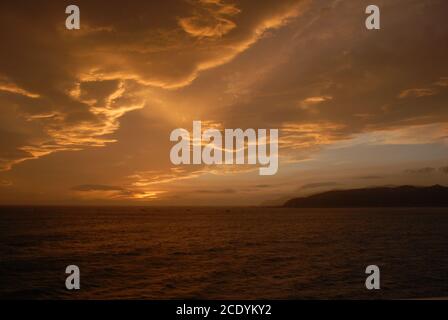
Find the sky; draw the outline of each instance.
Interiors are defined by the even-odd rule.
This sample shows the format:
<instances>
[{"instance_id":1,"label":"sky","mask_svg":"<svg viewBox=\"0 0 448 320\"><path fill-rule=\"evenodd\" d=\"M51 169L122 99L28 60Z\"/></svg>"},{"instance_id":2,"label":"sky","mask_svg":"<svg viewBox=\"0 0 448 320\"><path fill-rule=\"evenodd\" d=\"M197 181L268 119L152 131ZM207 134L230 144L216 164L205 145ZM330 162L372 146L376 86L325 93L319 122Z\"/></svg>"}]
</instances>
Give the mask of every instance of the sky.
<instances>
[{"instance_id":1,"label":"sky","mask_svg":"<svg viewBox=\"0 0 448 320\"><path fill-rule=\"evenodd\" d=\"M315 0L188 0L142 1L85 0L69 1L18 0L0 2L0 205L244 205L278 204L292 197L336 189L408 184L417 185L448 184L448 2L444 0L371 0L367 1ZM275 176L259 176L259 166L201 165L174 166L170 160L170 133L177 128L191 129L195 119L212 128L254 128L279 129L279 170ZM81 30L67 30L65 7L71 4L79 5L81 15ZM365 9L372 3L381 9L381 30L367 30Z\"/></svg>"}]
</instances>

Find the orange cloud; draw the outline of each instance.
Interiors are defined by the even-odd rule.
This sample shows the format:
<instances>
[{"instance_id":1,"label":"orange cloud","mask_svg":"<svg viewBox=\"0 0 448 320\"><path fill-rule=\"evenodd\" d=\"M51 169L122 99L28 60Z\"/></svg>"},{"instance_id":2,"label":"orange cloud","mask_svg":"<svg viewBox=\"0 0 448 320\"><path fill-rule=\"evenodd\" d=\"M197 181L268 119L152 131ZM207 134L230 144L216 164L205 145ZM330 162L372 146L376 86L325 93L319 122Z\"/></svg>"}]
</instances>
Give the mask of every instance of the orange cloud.
<instances>
[{"instance_id":1,"label":"orange cloud","mask_svg":"<svg viewBox=\"0 0 448 320\"><path fill-rule=\"evenodd\" d=\"M415 97L419 98L424 97L432 96L438 93L437 92L435 89L429 88L414 88L412 89L407 89L401 92L398 97L402 99L404 98Z\"/></svg>"},{"instance_id":2,"label":"orange cloud","mask_svg":"<svg viewBox=\"0 0 448 320\"><path fill-rule=\"evenodd\" d=\"M241 12L234 4L230 4L217 0L199 0L197 12L193 16L179 19L179 24L185 32L194 37L200 38L221 38L232 30L236 28L236 24L230 19Z\"/></svg>"}]
</instances>

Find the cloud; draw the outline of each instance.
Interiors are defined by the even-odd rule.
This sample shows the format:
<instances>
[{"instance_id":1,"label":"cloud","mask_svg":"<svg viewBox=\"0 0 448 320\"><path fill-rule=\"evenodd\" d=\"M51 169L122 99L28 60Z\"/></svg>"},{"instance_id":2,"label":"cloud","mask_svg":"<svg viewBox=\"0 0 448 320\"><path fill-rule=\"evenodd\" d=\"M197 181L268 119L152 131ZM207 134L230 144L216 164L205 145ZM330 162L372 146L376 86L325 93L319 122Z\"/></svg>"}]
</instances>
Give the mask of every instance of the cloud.
<instances>
[{"instance_id":1,"label":"cloud","mask_svg":"<svg viewBox=\"0 0 448 320\"><path fill-rule=\"evenodd\" d=\"M439 171L445 174L448 174L448 166L444 166L446 167L441 167L440 166Z\"/></svg>"},{"instance_id":2,"label":"cloud","mask_svg":"<svg viewBox=\"0 0 448 320\"><path fill-rule=\"evenodd\" d=\"M7 187L12 185L12 182L8 180L0 180L0 187Z\"/></svg>"},{"instance_id":3,"label":"cloud","mask_svg":"<svg viewBox=\"0 0 448 320\"><path fill-rule=\"evenodd\" d=\"M117 186L101 185L80 185L72 188L72 191L75 191L77 195L80 199L89 200L110 200L121 201L125 200L142 201L152 201L159 200L161 196L165 193L165 191L155 190L143 190L132 188L126 188Z\"/></svg>"},{"instance_id":4,"label":"cloud","mask_svg":"<svg viewBox=\"0 0 448 320\"><path fill-rule=\"evenodd\" d=\"M356 179L365 180L372 180L383 179L384 177L385 176L373 175L369 175L365 176L361 176L356 178Z\"/></svg>"},{"instance_id":5,"label":"cloud","mask_svg":"<svg viewBox=\"0 0 448 320\"><path fill-rule=\"evenodd\" d=\"M303 100L303 103L307 105L312 104L316 104L331 100L334 98L330 96L315 96L313 97L309 97Z\"/></svg>"},{"instance_id":6,"label":"cloud","mask_svg":"<svg viewBox=\"0 0 448 320\"><path fill-rule=\"evenodd\" d=\"M128 177L133 180L132 185L136 187L146 187L154 185L166 184L167 183L178 182L182 180L186 180L195 178L207 172L206 170L189 170L179 167L175 168L170 168L169 172L161 171L149 171L137 172Z\"/></svg>"},{"instance_id":7,"label":"cloud","mask_svg":"<svg viewBox=\"0 0 448 320\"><path fill-rule=\"evenodd\" d=\"M0 91L7 92L14 94L15 94L30 98L37 98L41 97L37 94L29 92L26 90L17 86L17 85L11 82L7 79L3 77L2 79L0 76Z\"/></svg>"},{"instance_id":8,"label":"cloud","mask_svg":"<svg viewBox=\"0 0 448 320\"><path fill-rule=\"evenodd\" d=\"M310 151L324 145L327 145L337 141L346 139L348 138L346 134L341 132L343 129L343 125L332 123L323 122L321 123L302 123L300 124L285 122L280 129L280 134L279 143L280 149L279 153L282 152L285 159L286 155L292 155L291 159L301 160L300 151ZM292 156L298 151L299 158Z\"/></svg>"},{"instance_id":9,"label":"cloud","mask_svg":"<svg viewBox=\"0 0 448 320\"><path fill-rule=\"evenodd\" d=\"M405 171L406 173L413 174L432 174L436 172L437 170L436 168L430 167L425 167L423 168L413 169L409 169Z\"/></svg>"},{"instance_id":10,"label":"cloud","mask_svg":"<svg viewBox=\"0 0 448 320\"><path fill-rule=\"evenodd\" d=\"M236 193L236 189L226 188L224 189L212 190L201 189L193 191L194 193L211 194L232 194Z\"/></svg>"},{"instance_id":11,"label":"cloud","mask_svg":"<svg viewBox=\"0 0 448 320\"><path fill-rule=\"evenodd\" d=\"M438 94L439 92L439 88L442 87L448 87L448 77L440 77L440 78L429 86L424 88L415 88L403 90L398 96L398 98L402 99L411 97L418 98L433 96Z\"/></svg>"},{"instance_id":12,"label":"cloud","mask_svg":"<svg viewBox=\"0 0 448 320\"><path fill-rule=\"evenodd\" d=\"M314 183L306 184L302 186L301 185L301 189L313 189L327 187L334 187L339 186L342 184L338 182L317 182L319 183Z\"/></svg>"},{"instance_id":13,"label":"cloud","mask_svg":"<svg viewBox=\"0 0 448 320\"><path fill-rule=\"evenodd\" d=\"M297 15L300 1L267 1L254 7L216 0L174 1L164 5L149 2L127 5L124 14L122 4L117 2L81 1L77 3L83 14L82 27L79 32L66 30L61 22L61 6L45 1L35 1L22 11L22 6L6 3L0 5L2 14L0 35L5 49L0 54L0 104L5 105L10 109L5 122L19 119L30 130L25 134L21 132L22 141L8 147L15 151L4 155L0 154L0 170L10 170L14 164L64 151L79 151L91 147L103 147L117 141L109 137L119 129L121 118L128 113L142 108L159 98L151 96L151 91L157 89L179 88L189 85L201 72L227 63L256 43L266 31L285 25L287 19ZM8 30L11 24L17 27L13 36ZM40 12L39 19L35 19L35 11ZM107 14L100 13L107 7ZM231 32L232 36L221 39ZM238 17L238 23L231 20Z\"/></svg>"},{"instance_id":14,"label":"cloud","mask_svg":"<svg viewBox=\"0 0 448 320\"><path fill-rule=\"evenodd\" d=\"M82 13L82 30L72 32L64 28L64 6L55 1L33 0L1 1L0 8L0 103L2 110L0 121L0 178L11 182L23 199L36 190L42 193L42 198L78 196L121 199L144 198L166 198L181 190L208 190L212 180L221 189L234 189L235 183L253 185L269 185L286 193L297 186L295 179L318 155L324 149L361 145L426 144L430 148L443 148L447 135L448 66L445 58L448 54L446 14L448 2L436 0L424 5L418 0L379 1L378 5L393 19L384 19L382 32L367 32L363 26L365 3L353 1L270 0L260 1L189 0L185 1L132 1L123 6L119 1L77 1ZM280 128L280 173L267 183L246 167L193 167L173 169L169 159L169 134L174 128L190 126L192 121L211 119L222 128ZM101 181L106 186L121 186L121 190L70 190L70 186L82 186L85 181ZM348 160L371 168L380 159L353 153ZM323 180L316 164L309 174L309 183ZM340 172L347 180L353 180L353 171ZM241 199L238 192L227 196Z\"/></svg>"},{"instance_id":15,"label":"cloud","mask_svg":"<svg viewBox=\"0 0 448 320\"><path fill-rule=\"evenodd\" d=\"M408 89L403 91L399 94L399 98L403 99L404 98L414 97L418 98L432 96L437 94L439 92L434 89L430 88L415 88L411 89Z\"/></svg>"},{"instance_id":16,"label":"cloud","mask_svg":"<svg viewBox=\"0 0 448 320\"><path fill-rule=\"evenodd\" d=\"M439 123L420 125L407 125L406 123L401 126L396 125L387 129L381 129L368 131L368 130L362 133L353 135L350 139L343 140L337 144L340 145L354 145L359 144L382 145L419 145L435 143L443 143L446 139L448 135L448 123Z\"/></svg>"},{"instance_id":17,"label":"cloud","mask_svg":"<svg viewBox=\"0 0 448 320\"><path fill-rule=\"evenodd\" d=\"M434 84L441 87L448 87L448 77L442 77Z\"/></svg>"},{"instance_id":18,"label":"cloud","mask_svg":"<svg viewBox=\"0 0 448 320\"><path fill-rule=\"evenodd\" d=\"M262 189L270 188L274 186L273 185L265 184L258 184L260 185L256 185L255 188Z\"/></svg>"},{"instance_id":19,"label":"cloud","mask_svg":"<svg viewBox=\"0 0 448 320\"><path fill-rule=\"evenodd\" d=\"M99 185L80 185L72 188L72 190L77 191L81 191L85 192L92 191L123 191L124 189L120 187L115 186Z\"/></svg>"},{"instance_id":20,"label":"cloud","mask_svg":"<svg viewBox=\"0 0 448 320\"><path fill-rule=\"evenodd\" d=\"M197 10L193 16L182 18L179 19L179 24L185 32L194 37L201 38L220 38L232 30L236 28L236 24L230 19L237 15L242 11L233 4L225 3L218 0L198 0Z\"/></svg>"}]
</instances>

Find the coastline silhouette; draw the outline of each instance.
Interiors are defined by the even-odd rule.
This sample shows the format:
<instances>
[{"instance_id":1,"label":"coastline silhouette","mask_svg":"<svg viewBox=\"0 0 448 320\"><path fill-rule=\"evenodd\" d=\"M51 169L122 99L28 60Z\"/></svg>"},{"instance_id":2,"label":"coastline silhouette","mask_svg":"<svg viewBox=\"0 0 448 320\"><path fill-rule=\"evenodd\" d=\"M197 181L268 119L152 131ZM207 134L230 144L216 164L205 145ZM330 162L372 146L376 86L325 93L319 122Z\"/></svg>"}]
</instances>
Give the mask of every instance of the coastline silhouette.
<instances>
[{"instance_id":1,"label":"coastline silhouette","mask_svg":"<svg viewBox=\"0 0 448 320\"><path fill-rule=\"evenodd\" d=\"M448 187L437 185L427 187L406 186L394 187L380 187L329 191L305 197L294 198L287 201L283 207L308 208L345 208L368 207L448 207Z\"/></svg>"}]
</instances>

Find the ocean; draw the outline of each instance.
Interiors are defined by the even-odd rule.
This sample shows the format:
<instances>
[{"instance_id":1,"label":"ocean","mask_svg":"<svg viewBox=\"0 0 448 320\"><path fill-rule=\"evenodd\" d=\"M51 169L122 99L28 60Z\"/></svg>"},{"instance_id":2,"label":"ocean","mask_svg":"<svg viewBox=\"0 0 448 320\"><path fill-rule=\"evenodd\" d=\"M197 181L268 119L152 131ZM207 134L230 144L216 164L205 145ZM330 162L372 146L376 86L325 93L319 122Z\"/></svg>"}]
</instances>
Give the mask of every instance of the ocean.
<instances>
[{"instance_id":1,"label":"ocean","mask_svg":"<svg viewBox=\"0 0 448 320\"><path fill-rule=\"evenodd\" d=\"M5 299L404 299L442 297L448 296L448 209L436 208L312 209L270 208L162 208L116 207L1 207L0 212L0 298ZM81 273L81 290L69 291L65 288L65 268L69 265L78 265ZM365 287L367 265L379 265L381 290L367 290Z\"/></svg>"}]
</instances>

